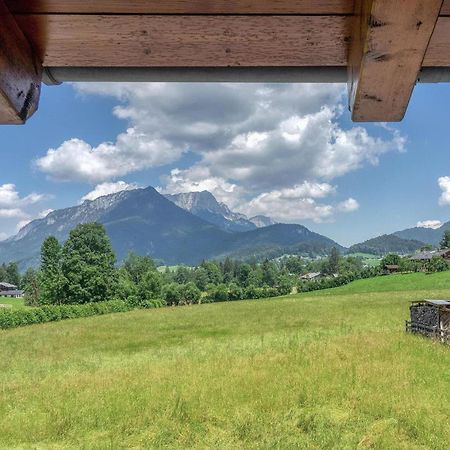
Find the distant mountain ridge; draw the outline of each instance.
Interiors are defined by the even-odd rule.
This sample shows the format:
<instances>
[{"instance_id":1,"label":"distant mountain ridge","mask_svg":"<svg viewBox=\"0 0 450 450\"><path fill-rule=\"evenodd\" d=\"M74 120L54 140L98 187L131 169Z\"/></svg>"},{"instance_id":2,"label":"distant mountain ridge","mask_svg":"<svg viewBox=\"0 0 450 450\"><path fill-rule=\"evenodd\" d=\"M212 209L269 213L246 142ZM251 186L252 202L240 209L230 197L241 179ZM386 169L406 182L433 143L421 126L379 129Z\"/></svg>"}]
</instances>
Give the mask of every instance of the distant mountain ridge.
<instances>
[{"instance_id":1,"label":"distant mountain ridge","mask_svg":"<svg viewBox=\"0 0 450 450\"><path fill-rule=\"evenodd\" d=\"M389 235L385 234L365 241L361 243L353 245L348 249L348 253L368 253L381 256L389 253L410 254L421 248L425 245L424 242L416 241L418 240L403 239L394 234Z\"/></svg>"},{"instance_id":2,"label":"distant mountain ridge","mask_svg":"<svg viewBox=\"0 0 450 450\"><path fill-rule=\"evenodd\" d=\"M174 203L181 208L213 224L226 231L249 231L257 228L255 224L248 220L245 215L231 211L229 207L223 203L219 203L213 195L208 191L203 191L199 192L195 192L172 194L165 195L166 198Z\"/></svg>"},{"instance_id":3,"label":"distant mountain ridge","mask_svg":"<svg viewBox=\"0 0 450 450\"><path fill-rule=\"evenodd\" d=\"M433 228L415 227L407 229L393 233L395 235L403 239L411 239L418 240L423 242L434 246L438 246L444 234L444 232L450 230L450 221L445 223L438 228Z\"/></svg>"},{"instance_id":4,"label":"distant mountain ridge","mask_svg":"<svg viewBox=\"0 0 450 450\"><path fill-rule=\"evenodd\" d=\"M18 234L6 241L0 242L0 263L14 261L19 262L21 268L38 265L40 246L45 238L52 234L62 242L68 237L70 230L80 223L95 222L103 224L110 238L119 261L124 258L129 251L151 256L167 264L196 264L205 259L221 258L227 256L262 259L270 255L274 257L287 253L295 254L326 255L332 247L343 248L330 239L313 232L301 225L279 224L261 228L254 228L248 231L228 231L193 214L180 207L160 194L152 186L144 189L129 190L100 197L92 201L86 201L80 205L52 212L42 219L34 220L20 230ZM229 220L233 219L241 220L230 211Z\"/></svg>"},{"instance_id":5,"label":"distant mountain ridge","mask_svg":"<svg viewBox=\"0 0 450 450\"><path fill-rule=\"evenodd\" d=\"M277 224L278 223L271 218L266 216L261 215L257 215L257 216L252 217L248 220L257 226L258 228L265 227Z\"/></svg>"}]
</instances>

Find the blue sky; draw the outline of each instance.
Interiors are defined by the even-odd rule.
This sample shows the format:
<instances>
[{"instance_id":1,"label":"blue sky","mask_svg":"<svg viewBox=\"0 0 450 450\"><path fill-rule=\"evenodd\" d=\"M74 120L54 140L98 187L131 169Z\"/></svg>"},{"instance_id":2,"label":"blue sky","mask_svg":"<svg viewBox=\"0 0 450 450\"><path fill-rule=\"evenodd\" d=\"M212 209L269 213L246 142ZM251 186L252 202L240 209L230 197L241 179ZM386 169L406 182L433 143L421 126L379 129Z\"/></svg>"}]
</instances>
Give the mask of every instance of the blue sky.
<instances>
[{"instance_id":1,"label":"blue sky","mask_svg":"<svg viewBox=\"0 0 450 450\"><path fill-rule=\"evenodd\" d=\"M75 205L89 192L88 198L125 187L156 185L164 192L208 189L233 208L249 215L268 214L280 221L301 223L346 245L378 235L413 226L420 221L435 220L445 222L450 218L450 176L448 127L450 122L450 90L448 85L417 85L405 119L400 124L352 124L345 103L344 86L286 86L281 89L256 85L227 86L203 85L156 85L66 84L58 87L44 87L39 110L25 126L4 126L0 128L0 140L4 165L0 181L0 239L14 234L21 225L49 210Z\"/></svg>"}]
</instances>

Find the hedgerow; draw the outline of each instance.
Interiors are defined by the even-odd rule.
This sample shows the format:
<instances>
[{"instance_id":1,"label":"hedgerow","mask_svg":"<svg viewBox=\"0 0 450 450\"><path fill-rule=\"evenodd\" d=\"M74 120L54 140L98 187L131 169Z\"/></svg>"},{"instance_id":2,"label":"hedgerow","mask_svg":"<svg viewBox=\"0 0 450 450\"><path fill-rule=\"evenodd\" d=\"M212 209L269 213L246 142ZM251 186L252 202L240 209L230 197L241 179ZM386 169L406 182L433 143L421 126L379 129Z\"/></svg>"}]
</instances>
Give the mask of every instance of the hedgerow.
<instances>
[{"instance_id":1,"label":"hedgerow","mask_svg":"<svg viewBox=\"0 0 450 450\"><path fill-rule=\"evenodd\" d=\"M39 307L31 307L15 309L0 310L0 329L9 329L28 325L45 323L49 322L107 314L112 313L126 312L137 308L133 304L120 300L110 300L112 301L95 302L77 305L65 304L67 305L47 305ZM139 308L143 309L159 307L164 305L163 300L156 300L139 303Z\"/></svg>"}]
</instances>

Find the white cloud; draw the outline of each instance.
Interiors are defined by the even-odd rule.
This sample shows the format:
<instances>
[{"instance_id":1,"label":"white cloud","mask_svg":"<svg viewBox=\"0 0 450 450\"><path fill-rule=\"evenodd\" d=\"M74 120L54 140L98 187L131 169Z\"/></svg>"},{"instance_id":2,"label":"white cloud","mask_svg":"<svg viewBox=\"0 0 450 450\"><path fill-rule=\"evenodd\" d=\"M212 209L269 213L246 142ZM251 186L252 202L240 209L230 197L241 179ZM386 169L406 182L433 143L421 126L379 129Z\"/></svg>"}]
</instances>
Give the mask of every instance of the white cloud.
<instances>
[{"instance_id":1,"label":"white cloud","mask_svg":"<svg viewBox=\"0 0 450 450\"><path fill-rule=\"evenodd\" d=\"M335 205L329 204L318 203L317 199L326 197L335 193L335 187L325 183L304 182L303 184L289 188L262 193L249 201L241 205L240 210L249 216L262 215L266 215L272 217L276 220L283 222L297 222L309 219L318 222L328 221L333 220L336 213L343 212L345 213L355 211L359 206L356 200L352 198L346 200Z\"/></svg>"},{"instance_id":2,"label":"white cloud","mask_svg":"<svg viewBox=\"0 0 450 450\"><path fill-rule=\"evenodd\" d=\"M425 221L421 221L417 222L416 227L426 228L437 229L441 227L443 223L439 220L423 220Z\"/></svg>"},{"instance_id":3,"label":"white cloud","mask_svg":"<svg viewBox=\"0 0 450 450\"><path fill-rule=\"evenodd\" d=\"M355 199L351 198L348 199L342 202L337 205L337 210L343 212L351 212L355 211L359 209L359 204Z\"/></svg>"},{"instance_id":4,"label":"white cloud","mask_svg":"<svg viewBox=\"0 0 450 450\"><path fill-rule=\"evenodd\" d=\"M80 203L84 202L86 200L94 200L99 197L127 190L137 189L139 186L135 183L127 183L123 181L119 181L117 182L108 182L102 183L98 185L91 191L82 197Z\"/></svg>"},{"instance_id":5,"label":"white cloud","mask_svg":"<svg viewBox=\"0 0 450 450\"><path fill-rule=\"evenodd\" d=\"M181 147L175 148L167 141L154 138L139 132L134 128L129 128L126 132L119 135L115 143L103 143L94 148L83 140L77 139L71 139L62 143L57 149L49 149L45 156L36 160L35 164L38 169L48 174L51 178L61 181L70 181L74 180L92 183L111 179L128 173L166 164L177 160L186 149Z\"/></svg>"},{"instance_id":6,"label":"white cloud","mask_svg":"<svg viewBox=\"0 0 450 450\"><path fill-rule=\"evenodd\" d=\"M30 218L34 216L34 212L40 202L44 201L52 197L45 194L41 194L33 192L23 197L21 197L15 185L11 183L7 183L0 186L0 218L3 219L0 223L0 232L3 237L9 235L19 226L25 222L29 222Z\"/></svg>"},{"instance_id":7,"label":"white cloud","mask_svg":"<svg viewBox=\"0 0 450 450\"><path fill-rule=\"evenodd\" d=\"M448 176L444 176L439 178L438 179L438 184L440 188L442 191L441 195L439 199L439 204L443 206L446 205L450 205L450 177Z\"/></svg>"},{"instance_id":8,"label":"white cloud","mask_svg":"<svg viewBox=\"0 0 450 450\"><path fill-rule=\"evenodd\" d=\"M16 225L16 232L20 231L22 228L29 224L32 220L31 218L27 218L27 219L20 220Z\"/></svg>"},{"instance_id":9,"label":"white cloud","mask_svg":"<svg viewBox=\"0 0 450 450\"><path fill-rule=\"evenodd\" d=\"M1 232L0 233L0 242L8 238L8 237L7 233Z\"/></svg>"},{"instance_id":10,"label":"white cloud","mask_svg":"<svg viewBox=\"0 0 450 450\"><path fill-rule=\"evenodd\" d=\"M344 85L296 84L144 83L82 83L74 86L81 95L100 95L114 97L118 103L112 111L116 117L127 122L128 129L112 142L104 142L94 147L82 140L72 139L51 150L36 161L36 167L54 179L68 181L72 180L92 183L109 182L132 172L176 162L185 154L193 154L196 162L184 169L174 169L161 179L163 185L158 189L164 193L208 190L232 208L249 208L262 215L269 204L276 208L279 220L310 218L314 220L330 220L336 213L355 211L359 205L353 198L337 204L322 204L317 201L337 192L330 182L368 164L377 166L381 156L389 152L404 150L406 139L395 129L384 125L374 137L362 126L345 127L340 124ZM91 198L97 189L82 198Z\"/></svg>"},{"instance_id":11,"label":"white cloud","mask_svg":"<svg viewBox=\"0 0 450 450\"><path fill-rule=\"evenodd\" d=\"M46 216L55 210L52 209L47 209L42 211L38 214L38 218L43 218L48 217Z\"/></svg>"},{"instance_id":12,"label":"white cloud","mask_svg":"<svg viewBox=\"0 0 450 450\"><path fill-rule=\"evenodd\" d=\"M27 215L24 211L18 208L0 208L0 218L17 218L26 217Z\"/></svg>"}]
</instances>

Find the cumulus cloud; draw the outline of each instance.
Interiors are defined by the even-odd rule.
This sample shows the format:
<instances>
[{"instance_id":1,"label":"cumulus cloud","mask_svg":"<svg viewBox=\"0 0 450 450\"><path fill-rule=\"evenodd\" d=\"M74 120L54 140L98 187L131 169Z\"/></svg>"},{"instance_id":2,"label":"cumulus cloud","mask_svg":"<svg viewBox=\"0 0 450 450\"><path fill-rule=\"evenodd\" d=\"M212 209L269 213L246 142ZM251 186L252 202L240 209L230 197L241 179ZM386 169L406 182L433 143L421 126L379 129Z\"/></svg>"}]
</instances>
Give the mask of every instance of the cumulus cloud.
<instances>
[{"instance_id":1,"label":"cumulus cloud","mask_svg":"<svg viewBox=\"0 0 450 450\"><path fill-rule=\"evenodd\" d=\"M348 199L344 201L339 203L337 206L337 210L343 212L351 212L355 211L359 209L359 203L353 198L348 198Z\"/></svg>"},{"instance_id":2,"label":"cumulus cloud","mask_svg":"<svg viewBox=\"0 0 450 450\"><path fill-rule=\"evenodd\" d=\"M278 220L310 218L314 220L329 220L337 213L355 211L360 205L352 198L336 203L324 204L317 200L336 194L336 188L330 184L333 180L368 164L377 165L381 156L389 152L405 150L405 139L397 130L386 126L374 137L362 126L343 127L340 120L343 110L342 101L344 90L343 85L319 84L129 83L111 83L105 84L88 83L74 85L81 95L100 95L114 97L117 102L112 114L126 122L127 130L117 136L114 142L105 142L95 146L79 139L71 139L52 149L35 162L37 168L56 180L101 183L112 182L120 177L143 169L175 163L185 154L194 154L196 162L184 169L173 169L161 179L163 185L157 189L164 193L208 190L231 207L252 210L262 215L268 204L280 203L278 210ZM97 195L97 188L82 199Z\"/></svg>"},{"instance_id":3,"label":"cumulus cloud","mask_svg":"<svg viewBox=\"0 0 450 450\"><path fill-rule=\"evenodd\" d=\"M425 221L421 221L417 222L416 227L425 228L437 229L441 227L444 224L439 220L423 220Z\"/></svg>"},{"instance_id":4,"label":"cumulus cloud","mask_svg":"<svg viewBox=\"0 0 450 450\"><path fill-rule=\"evenodd\" d=\"M49 196L44 194L32 193L22 198L13 183L0 185L0 218L7 219L20 219L24 220L29 218L30 214L27 210L30 205L33 205L49 198Z\"/></svg>"},{"instance_id":5,"label":"cumulus cloud","mask_svg":"<svg viewBox=\"0 0 450 450\"><path fill-rule=\"evenodd\" d=\"M49 149L45 156L35 161L36 168L50 175L53 179L61 181L82 181L93 183L110 179L147 168L163 165L177 160L186 149L181 147L175 148L167 141L152 137L140 132L135 128L128 128L126 132L119 135L115 143L103 143L97 146L93 147L81 139L71 139L64 142L56 149Z\"/></svg>"},{"instance_id":6,"label":"cumulus cloud","mask_svg":"<svg viewBox=\"0 0 450 450\"><path fill-rule=\"evenodd\" d=\"M439 204L443 206L446 205L450 205L450 177L448 176L443 176L439 178L438 179L438 184L442 192L440 197L439 200Z\"/></svg>"},{"instance_id":7,"label":"cumulus cloud","mask_svg":"<svg viewBox=\"0 0 450 450\"><path fill-rule=\"evenodd\" d=\"M266 215L282 222L297 222L308 219L317 222L332 221L336 213L341 212L351 212L359 208L357 201L352 198L336 204L328 204L320 203L316 200L326 197L335 192L336 188L326 183L315 183L307 181L300 185L289 188L262 193L240 207L241 210L250 216L261 215Z\"/></svg>"},{"instance_id":8,"label":"cumulus cloud","mask_svg":"<svg viewBox=\"0 0 450 450\"><path fill-rule=\"evenodd\" d=\"M50 213L54 211L53 209L47 209L42 211L38 214L38 218L43 218L47 217Z\"/></svg>"},{"instance_id":9,"label":"cumulus cloud","mask_svg":"<svg viewBox=\"0 0 450 450\"><path fill-rule=\"evenodd\" d=\"M91 191L82 197L80 203L84 202L86 200L94 200L99 197L110 194L120 192L126 190L131 190L136 189L140 186L135 183L127 183L123 181L116 182L108 182L102 183L98 185Z\"/></svg>"}]
</instances>

